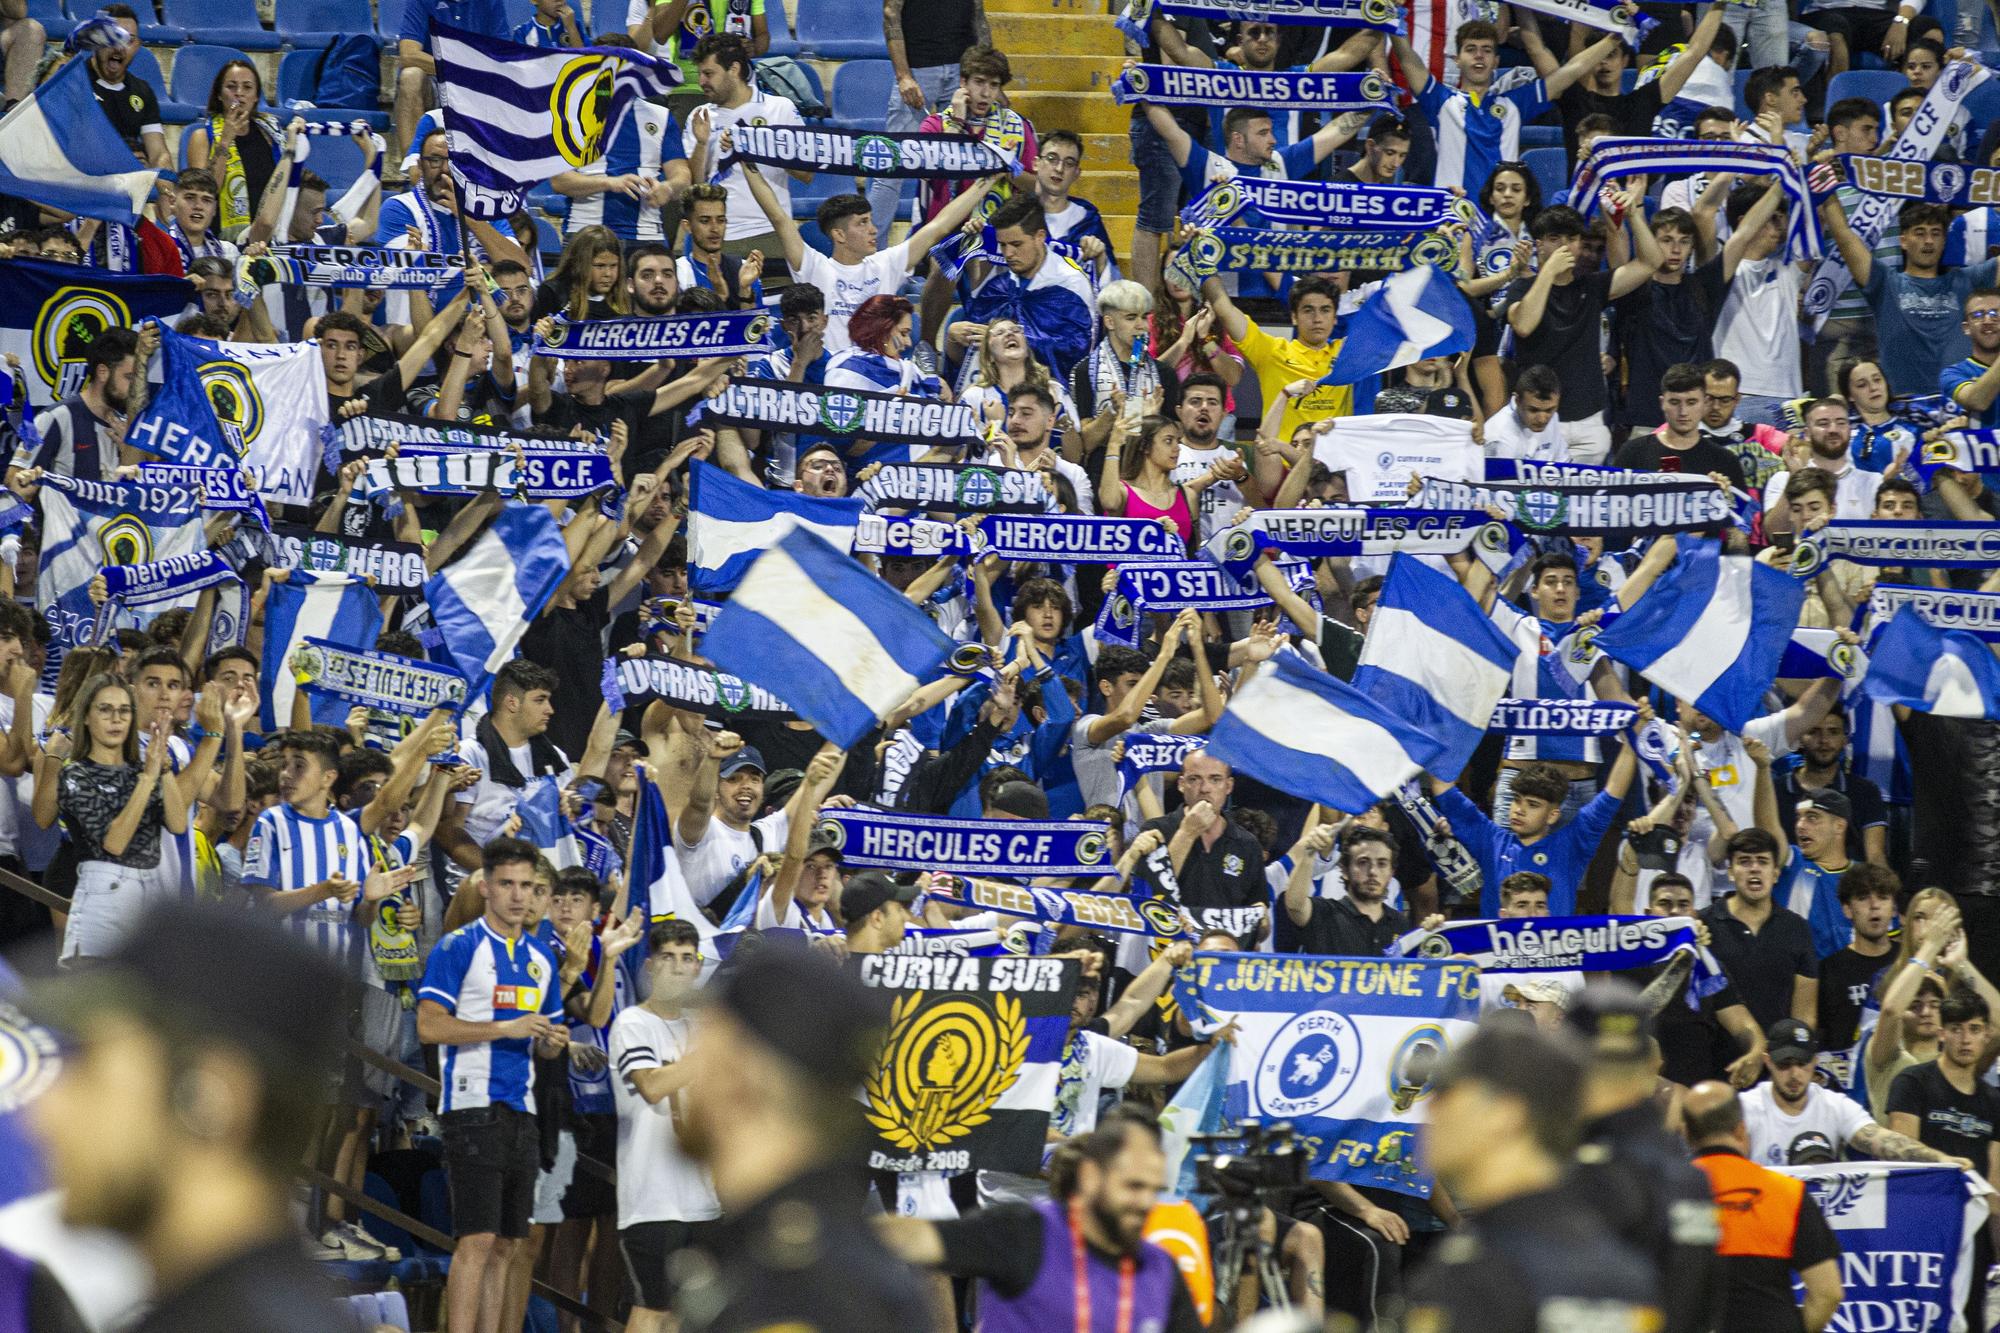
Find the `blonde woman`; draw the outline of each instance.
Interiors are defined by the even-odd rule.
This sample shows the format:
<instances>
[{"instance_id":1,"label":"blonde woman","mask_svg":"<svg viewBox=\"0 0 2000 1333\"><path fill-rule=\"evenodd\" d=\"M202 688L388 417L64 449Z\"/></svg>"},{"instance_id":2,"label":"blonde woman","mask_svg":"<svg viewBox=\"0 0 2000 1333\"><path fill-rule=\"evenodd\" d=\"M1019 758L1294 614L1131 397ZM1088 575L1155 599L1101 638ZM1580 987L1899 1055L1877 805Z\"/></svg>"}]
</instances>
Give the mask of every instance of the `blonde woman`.
<instances>
[{"instance_id":1,"label":"blonde woman","mask_svg":"<svg viewBox=\"0 0 2000 1333\"><path fill-rule=\"evenodd\" d=\"M959 400L979 411L982 419L998 423L1005 419L1010 393L1024 385L1045 388L1057 401L1060 423L1069 428L1080 419L1066 388L1054 382L1050 369L1033 355L1022 326L1013 320L1001 319L987 324L980 335L976 367Z\"/></svg>"}]
</instances>

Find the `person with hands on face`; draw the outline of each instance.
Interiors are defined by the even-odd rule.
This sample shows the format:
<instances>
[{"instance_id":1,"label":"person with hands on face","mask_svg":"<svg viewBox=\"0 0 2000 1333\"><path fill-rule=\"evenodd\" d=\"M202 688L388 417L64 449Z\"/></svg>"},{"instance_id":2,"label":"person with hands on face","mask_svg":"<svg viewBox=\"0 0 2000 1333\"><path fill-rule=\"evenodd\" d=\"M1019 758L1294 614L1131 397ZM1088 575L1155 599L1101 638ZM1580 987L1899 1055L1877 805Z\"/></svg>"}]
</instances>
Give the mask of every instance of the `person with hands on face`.
<instances>
[{"instance_id":1,"label":"person with hands on face","mask_svg":"<svg viewBox=\"0 0 2000 1333\"><path fill-rule=\"evenodd\" d=\"M812 757L786 810L788 823L774 879L767 874L768 887L759 901L753 924L754 929L785 928L831 933L836 927L829 908L840 887L841 852L831 840L819 837L816 814L838 780L847 758L846 752L828 742Z\"/></svg>"},{"instance_id":2,"label":"person with hands on face","mask_svg":"<svg viewBox=\"0 0 2000 1333\"><path fill-rule=\"evenodd\" d=\"M1379 956L1410 927L1409 918L1386 904L1395 865L1395 847L1389 835L1374 828L1320 823L1314 826L1320 812L1317 806L1306 822L1308 830L1292 850L1293 867L1282 898L1286 916L1295 931L1288 950L1311 955ZM1312 880L1316 863L1335 849L1337 836L1345 896L1332 898L1314 896Z\"/></svg>"}]
</instances>

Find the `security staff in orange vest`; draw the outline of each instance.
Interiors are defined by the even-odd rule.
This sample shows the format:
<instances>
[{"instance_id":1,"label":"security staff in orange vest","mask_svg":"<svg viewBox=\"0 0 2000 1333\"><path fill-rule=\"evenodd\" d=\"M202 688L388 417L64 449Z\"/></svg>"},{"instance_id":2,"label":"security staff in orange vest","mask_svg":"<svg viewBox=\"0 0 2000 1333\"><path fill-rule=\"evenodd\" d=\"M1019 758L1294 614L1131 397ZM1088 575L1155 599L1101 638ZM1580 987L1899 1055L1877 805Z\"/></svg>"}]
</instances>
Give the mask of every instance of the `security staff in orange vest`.
<instances>
[{"instance_id":1,"label":"security staff in orange vest","mask_svg":"<svg viewBox=\"0 0 2000 1333\"><path fill-rule=\"evenodd\" d=\"M1695 1164L1709 1176L1723 1233L1719 1248L1728 1279L1722 1333L1822 1333L1842 1299L1838 1244L1818 1207L1798 1178L1778 1173L1748 1160L1749 1136L1736 1091L1724 1082L1706 1081L1691 1089L1684 1102L1684 1129L1695 1150ZM1794 1303L1792 1275L1796 1272L1806 1288L1803 1309Z\"/></svg>"}]
</instances>

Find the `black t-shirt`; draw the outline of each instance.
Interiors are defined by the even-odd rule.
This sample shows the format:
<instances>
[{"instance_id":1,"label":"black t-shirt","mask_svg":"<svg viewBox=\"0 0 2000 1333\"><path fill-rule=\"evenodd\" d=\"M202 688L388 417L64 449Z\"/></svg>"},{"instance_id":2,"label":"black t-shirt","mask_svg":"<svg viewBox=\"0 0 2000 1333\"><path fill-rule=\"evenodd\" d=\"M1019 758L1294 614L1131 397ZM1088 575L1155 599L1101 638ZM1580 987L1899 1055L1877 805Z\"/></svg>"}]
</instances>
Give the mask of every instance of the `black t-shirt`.
<instances>
[{"instance_id":1,"label":"black t-shirt","mask_svg":"<svg viewBox=\"0 0 2000 1333\"><path fill-rule=\"evenodd\" d=\"M601 587L592 596L573 608L547 608L529 627L520 644L520 655L555 672L559 681L552 695L554 711L547 734L566 755L582 756L602 698L602 669L605 658L604 633L608 623L608 589Z\"/></svg>"},{"instance_id":2,"label":"black t-shirt","mask_svg":"<svg viewBox=\"0 0 2000 1333\"><path fill-rule=\"evenodd\" d=\"M1580 421L1606 409L1607 385L1601 362L1601 317L1609 299L1611 273L1576 274L1570 282L1550 287L1542 318L1532 334L1516 337L1515 361L1519 366L1546 365L1555 370L1563 385L1559 414L1561 421ZM1507 303L1510 307L1524 298L1537 279L1522 277L1507 290Z\"/></svg>"},{"instance_id":3,"label":"black t-shirt","mask_svg":"<svg viewBox=\"0 0 2000 1333\"><path fill-rule=\"evenodd\" d=\"M148 82L136 76L128 70L122 83L116 87L104 85L93 76L91 86L100 106L117 131L134 153L144 155L143 130L149 126L161 128L161 117L156 94Z\"/></svg>"},{"instance_id":4,"label":"black t-shirt","mask_svg":"<svg viewBox=\"0 0 2000 1333\"><path fill-rule=\"evenodd\" d=\"M1222 833L1210 848L1197 836L1177 877L1182 902L1203 929L1225 929L1241 937L1260 927L1269 900L1261 845L1251 833L1224 817ZM1181 823L1182 811L1147 822L1144 828L1160 830L1169 841Z\"/></svg>"},{"instance_id":5,"label":"black t-shirt","mask_svg":"<svg viewBox=\"0 0 2000 1333\"><path fill-rule=\"evenodd\" d=\"M1840 1256L1840 1247L1810 1191L1802 1196L1789 1259L1733 1254L1723 1260L1728 1285L1721 1333L1802 1333L1803 1324L1793 1283L1793 1274ZM1696 1156L1729 1151L1711 1148Z\"/></svg>"},{"instance_id":6,"label":"black t-shirt","mask_svg":"<svg viewBox=\"0 0 2000 1333\"><path fill-rule=\"evenodd\" d=\"M1992 784L1983 776L2000 770L2000 721L1948 717L1911 710L1898 720L1898 729L1914 761L1911 766L1913 828L1912 881L1941 887L1955 894L2000 895L2000 816L1989 796Z\"/></svg>"},{"instance_id":7,"label":"black t-shirt","mask_svg":"<svg viewBox=\"0 0 2000 1333\"><path fill-rule=\"evenodd\" d=\"M979 41L974 0L927 0L922 6L908 11L907 17L922 17L919 23L903 23L903 34L909 66L914 69L956 65L967 48Z\"/></svg>"},{"instance_id":8,"label":"black t-shirt","mask_svg":"<svg viewBox=\"0 0 2000 1333\"><path fill-rule=\"evenodd\" d=\"M1635 87L1632 91L1609 95L1598 93L1579 83L1565 90L1556 101L1562 122L1566 159L1573 171L1578 157L1577 126L1586 117L1599 114L1610 116L1617 126L1613 133L1620 136L1651 138L1654 121L1662 109L1662 91L1657 80Z\"/></svg>"},{"instance_id":9,"label":"black t-shirt","mask_svg":"<svg viewBox=\"0 0 2000 1333\"><path fill-rule=\"evenodd\" d=\"M1903 1071L1892 1084L1887 1104L1888 1113L1909 1113L1917 1119L1919 1141L1939 1152L1971 1160L1983 1173L1988 1160L1988 1147L2000 1122L2000 1093L1975 1077L1971 1093L1960 1092L1946 1077L1935 1060Z\"/></svg>"},{"instance_id":10,"label":"black t-shirt","mask_svg":"<svg viewBox=\"0 0 2000 1333\"><path fill-rule=\"evenodd\" d=\"M1692 447L1677 447L1666 444L1662 438L1649 433L1630 438L1613 457L1613 466L1655 472L1678 472L1693 477L1704 477L1713 472L1720 472L1739 488L1747 486L1739 461L1733 452L1703 432Z\"/></svg>"},{"instance_id":11,"label":"black t-shirt","mask_svg":"<svg viewBox=\"0 0 2000 1333\"><path fill-rule=\"evenodd\" d=\"M568 393L557 391L551 393L548 408L535 414L534 425L565 433L580 424L590 431L608 435L614 421L624 420L628 428L628 449L638 441L642 424L648 418L657 390L633 390L606 396L602 404L586 405Z\"/></svg>"},{"instance_id":12,"label":"black t-shirt","mask_svg":"<svg viewBox=\"0 0 2000 1333\"><path fill-rule=\"evenodd\" d=\"M1877 956L1860 955L1849 945L1821 960L1816 1029L1822 1047L1831 1050L1843 1050L1853 1045L1858 1036L1859 1018L1875 979L1893 958L1893 951Z\"/></svg>"},{"instance_id":13,"label":"black t-shirt","mask_svg":"<svg viewBox=\"0 0 2000 1333\"><path fill-rule=\"evenodd\" d=\"M1818 957L1807 921L1797 914L1775 904L1761 929L1754 933L1729 910L1727 898L1714 902L1701 918L1710 925L1712 952L1723 965L1761 1030L1790 1015L1795 978L1818 976Z\"/></svg>"},{"instance_id":14,"label":"black t-shirt","mask_svg":"<svg viewBox=\"0 0 2000 1333\"><path fill-rule=\"evenodd\" d=\"M1700 1000L1698 1009L1686 1004L1686 990L1669 1000L1655 1018L1654 1034L1660 1045L1663 1059L1661 1077L1686 1087L1707 1079L1719 1078L1742 1050L1716 1017L1722 1010L1744 1003L1733 983L1726 980L1720 989ZM1630 971L1626 978L1643 989L1667 967L1665 963Z\"/></svg>"},{"instance_id":15,"label":"black t-shirt","mask_svg":"<svg viewBox=\"0 0 2000 1333\"><path fill-rule=\"evenodd\" d=\"M1278 951L1304 954L1370 957L1384 955L1389 945L1411 928L1406 915L1385 907L1379 920L1372 920L1362 913L1350 897L1316 898L1310 900L1311 915L1306 925L1298 927L1280 904L1279 911Z\"/></svg>"},{"instance_id":16,"label":"black t-shirt","mask_svg":"<svg viewBox=\"0 0 2000 1333\"><path fill-rule=\"evenodd\" d=\"M1713 357L1713 334L1716 317L1726 297L1719 255L1671 284L1650 281L1612 302L1614 344L1624 363L1625 379L1619 418L1623 424L1652 427L1663 423L1659 402L1660 382L1666 370L1677 364L1702 364Z\"/></svg>"},{"instance_id":17,"label":"black t-shirt","mask_svg":"<svg viewBox=\"0 0 2000 1333\"><path fill-rule=\"evenodd\" d=\"M1845 849L1852 860L1866 860L1864 830L1871 827L1886 827L1887 819L1886 807L1879 786L1867 778L1841 769L1829 785L1849 797L1853 812L1848 824ZM1803 791L1799 768L1794 767L1775 774L1774 787L1781 818L1788 840L1796 841L1796 808Z\"/></svg>"},{"instance_id":18,"label":"black t-shirt","mask_svg":"<svg viewBox=\"0 0 2000 1333\"><path fill-rule=\"evenodd\" d=\"M984 1279L1002 1296L1012 1300L1028 1290L1040 1272L1044 1247L1044 1217L1031 1205L1009 1203L982 1208L958 1218L934 1223L945 1254L939 1269L951 1276ZM1203 1326L1183 1281L1174 1283L1172 1302L1164 1333L1200 1333ZM1118 1258L1091 1246L1091 1254L1113 1264Z\"/></svg>"}]
</instances>

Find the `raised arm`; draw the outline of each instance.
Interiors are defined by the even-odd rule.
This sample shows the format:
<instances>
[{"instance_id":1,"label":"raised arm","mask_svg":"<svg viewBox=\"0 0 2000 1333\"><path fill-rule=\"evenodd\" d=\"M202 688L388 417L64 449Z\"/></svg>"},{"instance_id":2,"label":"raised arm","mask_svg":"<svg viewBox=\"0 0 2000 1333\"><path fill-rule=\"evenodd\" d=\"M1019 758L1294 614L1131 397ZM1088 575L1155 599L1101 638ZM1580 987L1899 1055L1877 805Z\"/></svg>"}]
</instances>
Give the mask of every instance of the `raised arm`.
<instances>
[{"instance_id":1,"label":"raised arm","mask_svg":"<svg viewBox=\"0 0 2000 1333\"><path fill-rule=\"evenodd\" d=\"M1226 291L1219 278L1211 276L1204 279L1201 286L1201 295L1214 314L1214 318L1228 337L1239 342L1247 336L1250 325L1249 319L1237 306Z\"/></svg>"},{"instance_id":2,"label":"raised arm","mask_svg":"<svg viewBox=\"0 0 2000 1333\"><path fill-rule=\"evenodd\" d=\"M1659 81L1662 104L1673 101L1707 56L1722 22L1724 11L1719 5L1711 5L1706 8L1681 52L1662 74Z\"/></svg>"},{"instance_id":3,"label":"raised arm","mask_svg":"<svg viewBox=\"0 0 2000 1333\"><path fill-rule=\"evenodd\" d=\"M1545 76L1543 82L1548 97L1553 100L1588 75L1612 53L1621 39L1615 34L1608 33L1599 40L1572 57L1552 74Z\"/></svg>"},{"instance_id":4,"label":"raised arm","mask_svg":"<svg viewBox=\"0 0 2000 1333\"><path fill-rule=\"evenodd\" d=\"M1396 64L1413 95L1421 96L1432 81L1432 76L1423 58L1401 31L1391 31L1390 36L1392 53Z\"/></svg>"},{"instance_id":5,"label":"raised arm","mask_svg":"<svg viewBox=\"0 0 2000 1333\"><path fill-rule=\"evenodd\" d=\"M1820 215L1824 229L1834 242L1857 287L1865 287L1872 275L1873 261L1872 251L1853 230L1836 193L1828 196L1820 205Z\"/></svg>"},{"instance_id":6,"label":"raised arm","mask_svg":"<svg viewBox=\"0 0 2000 1333\"><path fill-rule=\"evenodd\" d=\"M1745 214L1722 247L1722 275L1724 282L1732 281L1751 243L1774 213L1783 197L1782 186L1777 178L1773 177L1765 192Z\"/></svg>"}]
</instances>

